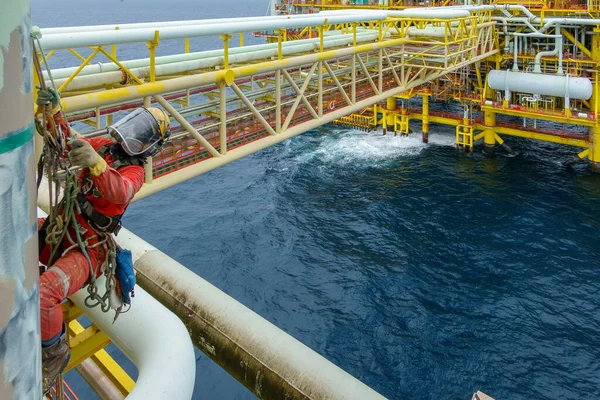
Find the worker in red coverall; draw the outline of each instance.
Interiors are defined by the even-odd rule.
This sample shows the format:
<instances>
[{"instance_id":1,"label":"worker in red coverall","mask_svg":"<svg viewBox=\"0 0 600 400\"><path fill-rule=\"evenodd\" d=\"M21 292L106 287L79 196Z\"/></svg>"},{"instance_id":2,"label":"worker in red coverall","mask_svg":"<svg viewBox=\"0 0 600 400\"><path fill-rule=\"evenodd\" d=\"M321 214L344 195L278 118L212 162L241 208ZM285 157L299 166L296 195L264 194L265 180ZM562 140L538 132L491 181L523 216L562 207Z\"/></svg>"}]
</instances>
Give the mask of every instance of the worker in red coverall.
<instances>
[{"instance_id":1,"label":"worker in red coverall","mask_svg":"<svg viewBox=\"0 0 600 400\"><path fill-rule=\"evenodd\" d=\"M84 231L82 239L88 242L88 252L94 273L98 276L102 273L108 249L104 245L95 246L99 234L113 234L120 226L120 219L129 203L144 183L144 162L147 157L158 152L169 135L169 119L165 112L157 108L139 108L107 129L113 139L102 137L87 139L80 136L70 140L69 158L73 166L77 165L83 168L79 178L80 187L78 200L82 213L75 216ZM72 246L76 237L72 227L67 232L54 262L49 265L50 247L44 242L40 248L40 262L49 267L40 277L40 309L42 349L43 389L45 394L71 359L62 315L61 303L88 283L90 267L87 259L78 246ZM52 105L55 124L66 134L67 126L58 106L59 96L53 89L39 91L37 105ZM40 238L45 237L45 223L41 229ZM71 240L66 239L70 234Z\"/></svg>"}]
</instances>

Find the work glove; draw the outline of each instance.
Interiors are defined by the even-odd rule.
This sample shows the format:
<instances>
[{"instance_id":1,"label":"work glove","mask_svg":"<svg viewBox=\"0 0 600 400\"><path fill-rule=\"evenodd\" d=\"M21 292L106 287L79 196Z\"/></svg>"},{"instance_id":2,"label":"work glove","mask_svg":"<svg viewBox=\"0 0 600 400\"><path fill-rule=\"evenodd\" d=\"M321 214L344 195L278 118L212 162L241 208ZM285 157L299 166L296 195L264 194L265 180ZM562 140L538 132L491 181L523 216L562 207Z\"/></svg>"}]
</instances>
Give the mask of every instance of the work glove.
<instances>
[{"instance_id":1,"label":"work glove","mask_svg":"<svg viewBox=\"0 0 600 400\"><path fill-rule=\"evenodd\" d=\"M49 88L44 90L39 90L38 95L36 102L39 106L47 105L51 104L53 109L59 104L60 95L54 88Z\"/></svg>"},{"instance_id":2,"label":"work glove","mask_svg":"<svg viewBox=\"0 0 600 400\"><path fill-rule=\"evenodd\" d=\"M74 139L69 141L72 149L69 153L69 158L72 164L82 166L80 167L88 168L96 166L100 160L100 157L97 153L93 148L90 143L82 139Z\"/></svg>"}]
</instances>

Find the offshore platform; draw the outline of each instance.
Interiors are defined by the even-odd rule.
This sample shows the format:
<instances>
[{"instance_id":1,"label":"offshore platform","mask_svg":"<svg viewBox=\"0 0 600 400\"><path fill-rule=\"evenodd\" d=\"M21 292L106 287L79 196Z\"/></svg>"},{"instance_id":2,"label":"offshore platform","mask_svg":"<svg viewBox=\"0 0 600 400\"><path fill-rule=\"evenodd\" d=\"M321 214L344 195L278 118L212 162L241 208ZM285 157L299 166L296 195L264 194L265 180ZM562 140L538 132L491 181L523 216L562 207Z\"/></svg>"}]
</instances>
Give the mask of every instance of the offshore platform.
<instances>
[{"instance_id":1,"label":"offshore platform","mask_svg":"<svg viewBox=\"0 0 600 400\"><path fill-rule=\"evenodd\" d=\"M600 66L600 0L574 1L553 0L507 1L280 0L271 2L268 16L40 29L31 45L28 1L8 0L0 9L8 22L0 26L1 69L0 82L0 173L2 186L0 215L16 215L0 245L5 260L0 257L0 294L19 293L12 301L1 300L8 313L0 313L0 339L18 341L20 352L0 352L0 395L23 398L39 389L39 334L35 332L36 284L30 270L37 269L35 216L34 161L42 152L42 142L33 135L31 106L36 84L56 87L61 93L61 106L71 123L87 136L101 135L116 118L139 106L161 106L173 119L174 132L166 148L146 164L145 184L136 197L136 201L319 126L332 123L393 135L419 134L427 143L431 123L455 126L457 149L470 153L481 142L483 151L491 154L501 146L506 150L512 136L572 146L573 160L588 159L592 170L600 170L599 80ZM113 324L112 317L86 307L78 293L64 306L73 358L67 369L76 368L101 398L190 398L196 378L192 342L260 398L376 398L380 395L124 228L117 237L120 243L133 251L139 286L133 309ZM113 341L134 363L139 371L135 382L103 348ZM58 384L53 397L76 398L66 384ZM44 62L44 69L30 77L32 54ZM43 210L49 196L42 183L37 204ZM206 36L218 40L221 48L205 49ZM133 48L147 52L145 58L127 58ZM249 36L266 38L263 44L245 45ZM56 68L53 59L70 61L72 67ZM144 341L135 333L145 331ZM85 313L92 322L80 320Z\"/></svg>"}]
</instances>

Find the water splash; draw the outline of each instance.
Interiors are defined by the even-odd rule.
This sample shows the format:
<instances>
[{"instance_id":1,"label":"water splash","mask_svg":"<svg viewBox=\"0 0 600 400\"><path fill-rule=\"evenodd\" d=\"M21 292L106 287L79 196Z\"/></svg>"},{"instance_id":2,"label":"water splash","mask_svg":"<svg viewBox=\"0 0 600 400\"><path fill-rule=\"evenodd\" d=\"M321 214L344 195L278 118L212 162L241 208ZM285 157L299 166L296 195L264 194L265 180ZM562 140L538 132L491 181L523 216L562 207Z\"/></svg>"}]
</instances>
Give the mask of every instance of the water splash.
<instances>
[{"instance_id":1,"label":"water splash","mask_svg":"<svg viewBox=\"0 0 600 400\"><path fill-rule=\"evenodd\" d=\"M454 146L454 137L446 134L430 136L429 144L423 143L420 133L407 136L382 135L381 131L377 132L366 132L353 129L331 129L329 134L321 136L315 140L312 151L304 152L296 157L295 161L299 163L311 163L318 160L326 164L344 165L368 162L370 166L378 166L402 158L417 156L429 146Z\"/></svg>"}]
</instances>

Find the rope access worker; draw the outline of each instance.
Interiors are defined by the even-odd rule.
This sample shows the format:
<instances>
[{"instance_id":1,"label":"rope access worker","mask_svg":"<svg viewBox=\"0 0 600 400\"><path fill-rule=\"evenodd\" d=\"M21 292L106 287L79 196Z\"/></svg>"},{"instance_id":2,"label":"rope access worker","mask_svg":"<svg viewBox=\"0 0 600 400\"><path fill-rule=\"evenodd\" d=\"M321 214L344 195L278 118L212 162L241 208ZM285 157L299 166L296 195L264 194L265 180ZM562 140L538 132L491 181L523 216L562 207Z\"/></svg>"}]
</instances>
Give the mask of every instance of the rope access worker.
<instances>
[{"instance_id":1,"label":"rope access worker","mask_svg":"<svg viewBox=\"0 0 600 400\"><path fill-rule=\"evenodd\" d=\"M109 268L111 249L118 276L118 250L111 234L118 232L121 218L127 206L144 182L144 164L146 157L156 154L170 135L170 122L166 112L157 108L138 108L121 120L109 127L107 131L113 139L102 137L87 139L79 135L69 141L70 149L68 156L72 166L78 165L83 168L77 180L78 188L74 217L80 230L79 235L73 227L64 228L62 239L54 240L57 250L51 251L49 244L56 230L49 232L49 217L40 229L40 263L50 267L40 276L40 310L42 349L43 389L45 394L70 361L70 350L66 340L66 329L64 325L61 304L65 299L87 285L89 293L96 278ZM52 105L53 127L43 127L36 117L37 130L52 129L70 132L59 106L59 95L54 89L39 90L36 103L43 107ZM118 288L110 299L119 304L101 308L105 311L115 307L119 313L122 305L120 295L126 294L125 304L129 299L129 293L118 293ZM56 214L64 221L65 203L58 203ZM81 242L85 243L85 247L81 248Z\"/></svg>"}]
</instances>

